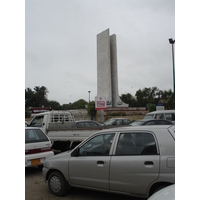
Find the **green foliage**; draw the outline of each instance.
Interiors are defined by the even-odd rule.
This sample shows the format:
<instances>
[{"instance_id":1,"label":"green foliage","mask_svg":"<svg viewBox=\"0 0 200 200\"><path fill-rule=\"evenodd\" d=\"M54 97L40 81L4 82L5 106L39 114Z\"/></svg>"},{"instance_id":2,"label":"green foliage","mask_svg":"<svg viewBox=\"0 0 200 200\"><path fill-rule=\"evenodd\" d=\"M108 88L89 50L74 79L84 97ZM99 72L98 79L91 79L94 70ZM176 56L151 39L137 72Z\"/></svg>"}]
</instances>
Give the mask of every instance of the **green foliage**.
<instances>
[{"instance_id":1,"label":"green foliage","mask_svg":"<svg viewBox=\"0 0 200 200\"><path fill-rule=\"evenodd\" d=\"M29 88L25 89L25 107L42 107L40 106L48 107L48 101L47 97L48 89L44 86L41 87L37 86L36 86L33 91Z\"/></svg>"},{"instance_id":2,"label":"green foliage","mask_svg":"<svg viewBox=\"0 0 200 200\"><path fill-rule=\"evenodd\" d=\"M49 102L47 94L49 93L48 89L44 86L38 87L40 86L35 86L33 91L29 88L25 88L25 108L30 107L51 107L52 110L63 110L80 109L84 109L87 104L88 104L88 113L94 115L95 115L96 112L95 107L95 103L94 101L89 103L83 99L79 99L79 100L73 103L66 104L60 105L59 102L53 100ZM175 96L170 89L169 91L164 91L160 90L156 87L151 87L153 88L148 88L140 89L136 92L134 96L130 93L124 94L121 95L121 100L129 105L129 107L145 107L148 105L152 104L156 105L158 103L164 103L165 109L175 109ZM123 117L126 114L122 113ZM153 107L149 109L154 109Z\"/></svg>"},{"instance_id":3,"label":"green foliage","mask_svg":"<svg viewBox=\"0 0 200 200\"><path fill-rule=\"evenodd\" d=\"M48 101L48 107L51 107L52 110L61 110L61 106L60 106L59 102L55 101Z\"/></svg>"},{"instance_id":4,"label":"green foliage","mask_svg":"<svg viewBox=\"0 0 200 200\"><path fill-rule=\"evenodd\" d=\"M87 107L87 111L89 115L94 116L96 115L95 104L95 102L93 101L89 103Z\"/></svg>"},{"instance_id":5,"label":"green foliage","mask_svg":"<svg viewBox=\"0 0 200 200\"><path fill-rule=\"evenodd\" d=\"M156 110L156 105L154 104L150 104L149 107L149 112L157 111Z\"/></svg>"},{"instance_id":6,"label":"green foliage","mask_svg":"<svg viewBox=\"0 0 200 200\"><path fill-rule=\"evenodd\" d=\"M73 109L84 109L85 107L85 105L89 104L83 99L81 99L77 101L72 104Z\"/></svg>"}]
</instances>

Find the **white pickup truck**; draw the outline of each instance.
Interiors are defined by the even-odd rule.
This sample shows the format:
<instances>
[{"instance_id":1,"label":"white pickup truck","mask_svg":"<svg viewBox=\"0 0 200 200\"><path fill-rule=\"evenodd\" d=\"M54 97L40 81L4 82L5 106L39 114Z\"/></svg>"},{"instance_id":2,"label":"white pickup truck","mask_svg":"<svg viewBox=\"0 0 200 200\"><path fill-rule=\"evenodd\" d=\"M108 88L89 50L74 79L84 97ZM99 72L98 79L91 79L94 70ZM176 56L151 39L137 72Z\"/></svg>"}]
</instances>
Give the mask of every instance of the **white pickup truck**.
<instances>
[{"instance_id":1,"label":"white pickup truck","mask_svg":"<svg viewBox=\"0 0 200 200\"><path fill-rule=\"evenodd\" d=\"M48 136L51 140L53 145L53 149L56 150L65 151L74 147L89 136L94 133L104 128L104 126L102 126L97 123L92 127L77 126L78 123L76 123L74 117L70 111L64 111L58 110L60 111L51 111L38 114L35 115L35 116L29 124L28 126L33 127L41 127L41 128Z\"/></svg>"}]
</instances>

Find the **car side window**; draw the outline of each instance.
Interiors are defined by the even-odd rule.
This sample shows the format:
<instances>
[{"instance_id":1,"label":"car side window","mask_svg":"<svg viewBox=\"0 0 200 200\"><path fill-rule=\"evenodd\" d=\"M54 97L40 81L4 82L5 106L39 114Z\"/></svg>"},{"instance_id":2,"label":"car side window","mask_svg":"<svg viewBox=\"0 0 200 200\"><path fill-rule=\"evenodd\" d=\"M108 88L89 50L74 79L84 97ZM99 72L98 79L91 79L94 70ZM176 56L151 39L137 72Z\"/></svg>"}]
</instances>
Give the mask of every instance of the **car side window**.
<instances>
[{"instance_id":1,"label":"car side window","mask_svg":"<svg viewBox=\"0 0 200 200\"><path fill-rule=\"evenodd\" d=\"M43 119L45 117L41 116L38 116L34 118L30 125L32 127L42 127Z\"/></svg>"},{"instance_id":2,"label":"car side window","mask_svg":"<svg viewBox=\"0 0 200 200\"><path fill-rule=\"evenodd\" d=\"M99 135L95 137L94 137L86 143L81 147L80 146L79 152L79 156L105 156L109 155L110 150L113 140L115 133L110 133L112 134L105 134Z\"/></svg>"},{"instance_id":3,"label":"car side window","mask_svg":"<svg viewBox=\"0 0 200 200\"><path fill-rule=\"evenodd\" d=\"M157 149L155 140L153 135L149 133L121 133L119 137L119 138L116 150L116 155L157 155Z\"/></svg>"},{"instance_id":4,"label":"car side window","mask_svg":"<svg viewBox=\"0 0 200 200\"><path fill-rule=\"evenodd\" d=\"M130 121L125 119L124 121L123 119L123 124L126 125L130 124L131 122Z\"/></svg>"},{"instance_id":5,"label":"car side window","mask_svg":"<svg viewBox=\"0 0 200 200\"><path fill-rule=\"evenodd\" d=\"M168 113L166 114L165 115L166 119L168 120L175 121L175 114L173 113Z\"/></svg>"},{"instance_id":6,"label":"car side window","mask_svg":"<svg viewBox=\"0 0 200 200\"><path fill-rule=\"evenodd\" d=\"M155 119L164 119L164 114L157 114L155 117Z\"/></svg>"},{"instance_id":7,"label":"car side window","mask_svg":"<svg viewBox=\"0 0 200 200\"><path fill-rule=\"evenodd\" d=\"M116 120L115 124L118 125L122 125L122 120Z\"/></svg>"},{"instance_id":8,"label":"car side window","mask_svg":"<svg viewBox=\"0 0 200 200\"><path fill-rule=\"evenodd\" d=\"M76 127L80 128L84 128L84 122L79 122L75 124L78 126Z\"/></svg>"},{"instance_id":9,"label":"car side window","mask_svg":"<svg viewBox=\"0 0 200 200\"><path fill-rule=\"evenodd\" d=\"M147 122L143 125L155 125L155 122L153 121L148 121L150 122Z\"/></svg>"}]
</instances>

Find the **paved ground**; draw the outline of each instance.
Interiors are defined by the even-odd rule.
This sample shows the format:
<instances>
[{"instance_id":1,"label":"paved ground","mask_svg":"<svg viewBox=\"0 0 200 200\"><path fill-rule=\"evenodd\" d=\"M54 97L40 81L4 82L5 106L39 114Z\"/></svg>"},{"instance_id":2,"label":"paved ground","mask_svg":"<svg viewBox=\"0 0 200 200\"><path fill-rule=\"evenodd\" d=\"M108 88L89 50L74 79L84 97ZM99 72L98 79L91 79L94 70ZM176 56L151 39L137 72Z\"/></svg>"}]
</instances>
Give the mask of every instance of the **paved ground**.
<instances>
[{"instance_id":1,"label":"paved ground","mask_svg":"<svg viewBox=\"0 0 200 200\"><path fill-rule=\"evenodd\" d=\"M116 200L147 200L145 199L137 198L126 196L113 194L100 192L87 190L74 188L70 192L70 193L63 197L57 197L53 195L49 192L47 183L44 182L42 175L42 170L36 167L32 167L34 168L25 168L25 199L28 200L66 200Z\"/></svg>"}]
</instances>

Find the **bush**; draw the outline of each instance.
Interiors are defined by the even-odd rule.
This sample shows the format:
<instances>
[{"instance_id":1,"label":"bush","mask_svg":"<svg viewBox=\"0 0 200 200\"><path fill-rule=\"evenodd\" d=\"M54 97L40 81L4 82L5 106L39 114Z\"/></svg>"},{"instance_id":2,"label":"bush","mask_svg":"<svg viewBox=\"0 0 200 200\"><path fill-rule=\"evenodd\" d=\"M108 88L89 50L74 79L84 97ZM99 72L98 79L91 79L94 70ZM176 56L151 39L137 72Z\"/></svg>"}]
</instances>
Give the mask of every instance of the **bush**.
<instances>
[{"instance_id":1,"label":"bush","mask_svg":"<svg viewBox=\"0 0 200 200\"><path fill-rule=\"evenodd\" d=\"M149 112L157 111L156 110L156 105L154 104L150 104L149 107Z\"/></svg>"}]
</instances>

